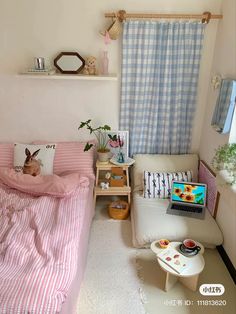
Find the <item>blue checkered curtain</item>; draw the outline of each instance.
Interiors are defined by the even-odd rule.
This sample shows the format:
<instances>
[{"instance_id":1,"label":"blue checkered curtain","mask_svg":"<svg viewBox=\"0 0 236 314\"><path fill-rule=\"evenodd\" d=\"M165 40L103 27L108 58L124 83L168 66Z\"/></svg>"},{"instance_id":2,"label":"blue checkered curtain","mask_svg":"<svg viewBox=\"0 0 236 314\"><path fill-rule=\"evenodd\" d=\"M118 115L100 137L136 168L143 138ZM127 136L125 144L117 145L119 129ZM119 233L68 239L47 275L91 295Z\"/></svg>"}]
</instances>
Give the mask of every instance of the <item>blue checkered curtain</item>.
<instances>
[{"instance_id":1,"label":"blue checkered curtain","mask_svg":"<svg viewBox=\"0 0 236 314\"><path fill-rule=\"evenodd\" d=\"M147 21L128 21L124 23L122 57L122 77L120 119L120 130L129 130L130 140L130 156L137 153L182 154L190 151L192 125L196 102L196 95L202 44L205 24L197 22L169 22Z\"/></svg>"}]
</instances>

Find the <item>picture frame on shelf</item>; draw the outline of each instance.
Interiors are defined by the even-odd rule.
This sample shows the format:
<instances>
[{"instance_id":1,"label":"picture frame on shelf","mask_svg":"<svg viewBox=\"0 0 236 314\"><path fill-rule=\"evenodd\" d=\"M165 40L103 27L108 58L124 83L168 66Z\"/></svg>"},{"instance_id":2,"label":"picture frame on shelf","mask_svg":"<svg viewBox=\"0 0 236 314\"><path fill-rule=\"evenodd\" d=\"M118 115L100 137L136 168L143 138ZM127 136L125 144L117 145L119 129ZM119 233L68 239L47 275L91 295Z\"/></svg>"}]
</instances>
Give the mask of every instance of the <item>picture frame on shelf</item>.
<instances>
[{"instance_id":1,"label":"picture frame on shelf","mask_svg":"<svg viewBox=\"0 0 236 314\"><path fill-rule=\"evenodd\" d=\"M124 154L124 159L127 160L129 155L129 131L113 130L107 132L108 140L107 148L110 149L111 154L111 158L116 158L121 149Z\"/></svg>"}]
</instances>

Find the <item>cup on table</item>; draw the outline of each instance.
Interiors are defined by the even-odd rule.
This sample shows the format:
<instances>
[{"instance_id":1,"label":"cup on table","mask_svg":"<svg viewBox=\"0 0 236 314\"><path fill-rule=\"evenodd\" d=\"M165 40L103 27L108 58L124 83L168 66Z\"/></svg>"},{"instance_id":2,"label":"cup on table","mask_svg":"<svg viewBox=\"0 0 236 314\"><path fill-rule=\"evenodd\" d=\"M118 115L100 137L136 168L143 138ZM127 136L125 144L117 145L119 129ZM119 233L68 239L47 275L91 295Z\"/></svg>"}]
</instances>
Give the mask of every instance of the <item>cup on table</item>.
<instances>
[{"instance_id":1,"label":"cup on table","mask_svg":"<svg viewBox=\"0 0 236 314\"><path fill-rule=\"evenodd\" d=\"M196 241L195 241L191 239L186 239L182 242L183 248L183 249L189 252L195 251L196 250L200 251L201 247L200 249L200 246L197 245Z\"/></svg>"},{"instance_id":2,"label":"cup on table","mask_svg":"<svg viewBox=\"0 0 236 314\"><path fill-rule=\"evenodd\" d=\"M35 69L38 70L44 70L45 68L45 61L43 57L35 57L34 60Z\"/></svg>"}]
</instances>

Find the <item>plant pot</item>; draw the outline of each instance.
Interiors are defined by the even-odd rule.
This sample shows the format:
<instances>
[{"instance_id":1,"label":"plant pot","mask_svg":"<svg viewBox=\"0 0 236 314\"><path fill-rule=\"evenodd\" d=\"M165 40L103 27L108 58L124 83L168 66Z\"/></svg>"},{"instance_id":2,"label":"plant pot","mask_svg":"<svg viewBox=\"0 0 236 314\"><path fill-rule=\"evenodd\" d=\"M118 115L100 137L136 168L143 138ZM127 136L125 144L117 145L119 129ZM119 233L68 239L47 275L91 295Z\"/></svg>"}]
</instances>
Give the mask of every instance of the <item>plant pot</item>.
<instances>
[{"instance_id":1,"label":"plant pot","mask_svg":"<svg viewBox=\"0 0 236 314\"><path fill-rule=\"evenodd\" d=\"M110 158L110 151L107 151L103 152L97 151L98 156L98 160L103 163L108 163Z\"/></svg>"}]
</instances>

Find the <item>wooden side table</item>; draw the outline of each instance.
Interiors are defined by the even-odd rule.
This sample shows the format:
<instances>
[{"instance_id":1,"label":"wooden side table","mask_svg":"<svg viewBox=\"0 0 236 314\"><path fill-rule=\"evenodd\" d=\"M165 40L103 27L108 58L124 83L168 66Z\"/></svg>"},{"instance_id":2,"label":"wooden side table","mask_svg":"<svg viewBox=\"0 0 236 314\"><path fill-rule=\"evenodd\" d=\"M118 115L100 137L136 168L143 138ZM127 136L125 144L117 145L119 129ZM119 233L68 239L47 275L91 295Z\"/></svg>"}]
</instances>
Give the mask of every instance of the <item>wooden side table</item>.
<instances>
[{"instance_id":1,"label":"wooden side table","mask_svg":"<svg viewBox=\"0 0 236 314\"><path fill-rule=\"evenodd\" d=\"M131 197L131 188L129 182L129 167L128 165L118 166L111 163L110 162L105 164L101 162L97 161L96 164L96 178L94 192L94 201L96 204L96 197L100 195L126 195L128 198L128 202L130 205ZM103 189L100 187L100 183L104 181L104 178L101 177L101 173L111 171L112 167L122 167L125 177L125 185L122 187L110 187L107 189Z\"/></svg>"},{"instance_id":2,"label":"wooden side table","mask_svg":"<svg viewBox=\"0 0 236 314\"><path fill-rule=\"evenodd\" d=\"M205 265L205 262L203 257L204 249L203 245L198 242L197 243L201 248L200 253L194 256L188 257L189 259L190 267L186 269L183 273L179 274L173 269L164 262L158 258L158 253L166 249L161 249L158 244L159 240L152 242L151 246L151 250L157 255L157 260L162 270L166 272L165 285L164 291L169 291L173 287L177 280L181 282L185 286L191 290L196 291L198 285L198 281L199 275L203 270ZM178 248L181 242L170 242L169 246L176 250L180 255L181 253Z\"/></svg>"}]
</instances>

